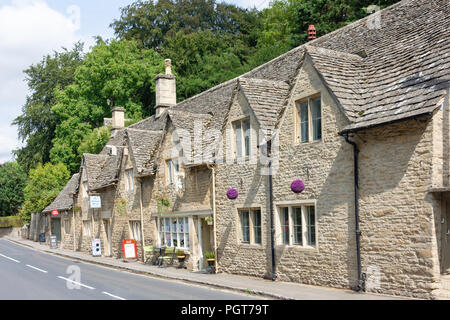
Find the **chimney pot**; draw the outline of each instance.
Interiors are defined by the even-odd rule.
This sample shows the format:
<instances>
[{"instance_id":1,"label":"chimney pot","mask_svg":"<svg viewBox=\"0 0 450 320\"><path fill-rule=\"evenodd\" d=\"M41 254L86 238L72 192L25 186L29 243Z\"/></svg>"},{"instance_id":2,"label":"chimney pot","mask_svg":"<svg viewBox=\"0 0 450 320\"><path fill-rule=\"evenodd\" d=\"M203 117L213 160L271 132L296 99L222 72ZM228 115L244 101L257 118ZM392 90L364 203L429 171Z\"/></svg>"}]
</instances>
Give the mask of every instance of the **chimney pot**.
<instances>
[{"instance_id":1,"label":"chimney pot","mask_svg":"<svg viewBox=\"0 0 450 320\"><path fill-rule=\"evenodd\" d=\"M309 41L316 39L316 30L314 25L309 25L307 33L308 34L307 39Z\"/></svg>"},{"instance_id":2,"label":"chimney pot","mask_svg":"<svg viewBox=\"0 0 450 320\"><path fill-rule=\"evenodd\" d=\"M172 75L171 66L171 59L165 59L165 74L170 75Z\"/></svg>"}]
</instances>

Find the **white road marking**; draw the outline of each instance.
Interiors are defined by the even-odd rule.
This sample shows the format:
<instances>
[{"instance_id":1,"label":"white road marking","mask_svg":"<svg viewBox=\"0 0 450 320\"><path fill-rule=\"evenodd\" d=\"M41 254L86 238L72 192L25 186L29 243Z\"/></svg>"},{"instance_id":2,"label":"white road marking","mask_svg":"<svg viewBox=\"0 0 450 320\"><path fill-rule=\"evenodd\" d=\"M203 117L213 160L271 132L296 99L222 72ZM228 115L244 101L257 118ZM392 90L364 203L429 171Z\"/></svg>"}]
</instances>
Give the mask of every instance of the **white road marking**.
<instances>
[{"instance_id":1,"label":"white road marking","mask_svg":"<svg viewBox=\"0 0 450 320\"><path fill-rule=\"evenodd\" d=\"M41 272L44 273L49 273L46 271L33 266L27 264L26 266Z\"/></svg>"},{"instance_id":2,"label":"white road marking","mask_svg":"<svg viewBox=\"0 0 450 320\"><path fill-rule=\"evenodd\" d=\"M113 295L107 292L103 291L102 293L117 299L122 300L127 300L118 296Z\"/></svg>"},{"instance_id":3,"label":"white road marking","mask_svg":"<svg viewBox=\"0 0 450 320\"><path fill-rule=\"evenodd\" d=\"M62 279L77 285L85 287L89 289L94 290L95 288L79 283L67 278L61 277L63 276L58 276L58 278Z\"/></svg>"},{"instance_id":4,"label":"white road marking","mask_svg":"<svg viewBox=\"0 0 450 320\"><path fill-rule=\"evenodd\" d=\"M13 261L17 263L20 263L20 261L14 259L9 257L2 254L0 254L0 256L1 256L8 259Z\"/></svg>"}]
</instances>

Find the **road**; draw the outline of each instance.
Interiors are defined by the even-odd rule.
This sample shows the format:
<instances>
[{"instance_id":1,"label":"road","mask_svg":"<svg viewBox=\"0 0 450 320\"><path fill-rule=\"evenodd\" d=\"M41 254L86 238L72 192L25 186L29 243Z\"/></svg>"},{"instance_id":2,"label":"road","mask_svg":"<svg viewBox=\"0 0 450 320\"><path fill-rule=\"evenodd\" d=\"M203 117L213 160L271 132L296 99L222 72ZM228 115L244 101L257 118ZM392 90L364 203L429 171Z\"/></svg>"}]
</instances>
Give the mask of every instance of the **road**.
<instances>
[{"instance_id":1,"label":"road","mask_svg":"<svg viewBox=\"0 0 450 320\"><path fill-rule=\"evenodd\" d=\"M0 239L0 300L14 300L18 299L25 300L239 300L256 299L253 297L241 294L191 285L175 281L157 279L147 276L139 275L75 261L43 253Z\"/></svg>"}]
</instances>

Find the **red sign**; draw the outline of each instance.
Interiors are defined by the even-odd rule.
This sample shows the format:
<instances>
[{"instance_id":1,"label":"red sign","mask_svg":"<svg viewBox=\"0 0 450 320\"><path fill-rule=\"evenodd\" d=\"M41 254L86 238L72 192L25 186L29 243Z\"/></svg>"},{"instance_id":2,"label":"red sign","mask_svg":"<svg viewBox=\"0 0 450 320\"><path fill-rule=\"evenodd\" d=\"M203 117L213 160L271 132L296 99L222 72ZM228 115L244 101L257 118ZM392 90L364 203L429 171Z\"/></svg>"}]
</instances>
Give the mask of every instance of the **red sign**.
<instances>
[{"instance_id":1,"label":"red sign","mask_svg":"<svg viewBox=\"0 0 450 320\"><path fill-rule=\"evenodd\" d=\"M122 242L123 260L124 261L132 259L136 259L138 258L137 251L137 247L136 240L132 239L127 239Z\"/></svg>"},{"instance_id":2,"label":"red sign","mask_svg":"<svg viewBox=\"0 0 450 320\"><path fill-rule=\"evenodd\" d=\"M58 210L54 210L50 213L54 216L56 216L60 213L59 212Z\"/></svg>"}]
</instances>

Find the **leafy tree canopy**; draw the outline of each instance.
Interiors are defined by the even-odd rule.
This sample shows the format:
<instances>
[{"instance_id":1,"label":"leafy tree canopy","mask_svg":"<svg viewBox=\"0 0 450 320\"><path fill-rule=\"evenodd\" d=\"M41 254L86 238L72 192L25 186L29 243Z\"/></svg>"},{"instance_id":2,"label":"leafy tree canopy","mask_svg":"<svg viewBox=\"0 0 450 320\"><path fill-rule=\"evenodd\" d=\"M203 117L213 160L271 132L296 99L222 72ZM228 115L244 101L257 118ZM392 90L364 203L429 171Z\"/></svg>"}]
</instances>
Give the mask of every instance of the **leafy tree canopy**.
<instances>
[{"instance_id":1,"label":"leafy tree canopy","mask_svg":"<svg viewBox=\"0 0 450 320\"><path fill-rule=\"evenodd\" d=\"M135 42L126 40L120 41L113 40L109 43L101 41L86 56L81 66L76 69L74 82L63 90L59 90L56 95L56 103L52 110L60 122L56 129L50 156L53 163L61 162L67 165L72 174L78 170L81 159L79 147L85 137L91 133L93 129L102 126L104 118L111 116L111 110L113 106L123 106L126 110L126 117L130 119L139 120L154 113L153 107L155 103L155 86L154 77L164 70L164 60L154 50L139 48Z\"/></svg>"},{"instance_id":2,"label":"leafy tree canopy","mask_svg":"<svg viewBox=\"0 0 450 320\"><path fill-rule=\"evenodd\" d=\"M24 200L23 189L26 183L27 175L24 169L16 162L8 162L1 165L0 168L0 216L7 216L16 215L18 211Z\"/></svg>"},{"instance_id":3,"label":"leafy tree canopy","mask_svg":"<svg viewBox=\"0 0 450 320\"><path fill-rule=\"evenodd\" d=\"M27 172L39 162L44 163L50 160L50 150L52 146L51 142L54 137L55 129L59 123L57 118L50 108L56 103L55 89L63 89L73 82L74 74L76 69L81 63L83 59L83 43L76 43L71 51L63 48L62 52L54 52L53 55L47 55L39 63L32 65L25 71L27 84L31 93L27 97L25 105L22 108L22 114L13 121L13 125L18 125L18 130L19 138L26 142L25 146L20 149L14 151L18 161L24 168Z\"/></svg>"},{"instance_id":4,"label":"leafy tree canopy","mask_svg":"<svg viewBox=\"0 0 450 320\"><path fill-rule=\"evenodd\" d=\"M38 164L36 168L30 170L28 181L24 189L24 202L19 214L21 218L25 223L29 223L31 217L31 213L35 213L42 212L57 196L66 185L70 177L70 172L64 164L60 163L54 165L50 163L44 165Z\"/></svg>"}]
</instances>

